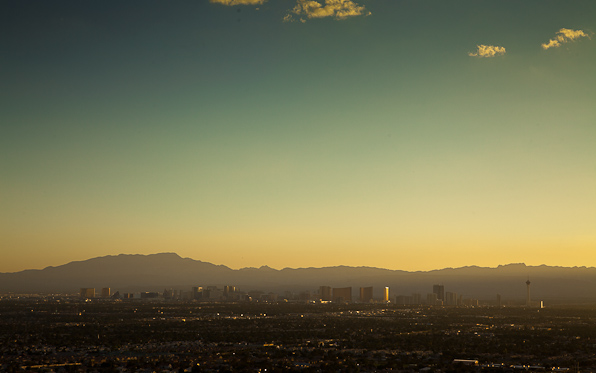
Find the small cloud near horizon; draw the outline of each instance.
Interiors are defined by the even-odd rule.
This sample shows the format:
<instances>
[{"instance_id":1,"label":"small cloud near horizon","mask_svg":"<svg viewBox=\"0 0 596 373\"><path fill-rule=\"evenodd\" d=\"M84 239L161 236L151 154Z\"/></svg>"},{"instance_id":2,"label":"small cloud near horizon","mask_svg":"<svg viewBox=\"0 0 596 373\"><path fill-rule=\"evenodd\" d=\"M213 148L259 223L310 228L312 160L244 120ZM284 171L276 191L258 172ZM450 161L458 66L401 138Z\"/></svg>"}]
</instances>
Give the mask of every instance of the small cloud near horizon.
<instances>
[{"instance_id":1,"label":"small cloud near horizon","mask_svg":"<svg viewBox=\"0 0 596 373\"><path fill-rule=\"evenodd\" d=\"M472 57L476 57L487 58L494 57L499 55L503 55L507 52L505 48L500 46L486 45L477 45L477 51L475 52L469 52L468 55Z\"/></svg>"},{"instance_id":2,"label":"small cloud near horizon","mask_svg":"<svg viewBox=\"0 0 596 373\"><path fill-rule=\"evenodd\" d=\"M212 3L214 3L221 4L226 6L247 5L259 5L263 4L263 3L268 0L208 0Z\"/></svg>"},{"instance_id":3,"label":"small cloud near horizon","mask_svg":"<svg viewBox=\"0 0 596 373\"><path fill-rule=\"evenodd\" d=\"M351 0L322 0L321 2L312 0L298 0L296 5L284 18L285 23L294 21L293 15L306 17L307 19L318 18L332 17L338 20L343 20L351 17L371 14L370 12L366 11L365 6L358 4ZM304 23L306 20L300 17L300 21Z\"/></svg>"},{"instance_id":4,"label":"small cloud near horizon","mask_svg":"<svg viewBox=\"0 0 596 373\"><path fill-rule=\"evenodd\" d=\"M545 50L552 48L557 48L566 43L573 41L582 37L590 37L582 30L576 30L561 28L557 33L556 37L554 39L550 39L548 43L544 43L540 46Z\"/></svg>"}]
</instances>

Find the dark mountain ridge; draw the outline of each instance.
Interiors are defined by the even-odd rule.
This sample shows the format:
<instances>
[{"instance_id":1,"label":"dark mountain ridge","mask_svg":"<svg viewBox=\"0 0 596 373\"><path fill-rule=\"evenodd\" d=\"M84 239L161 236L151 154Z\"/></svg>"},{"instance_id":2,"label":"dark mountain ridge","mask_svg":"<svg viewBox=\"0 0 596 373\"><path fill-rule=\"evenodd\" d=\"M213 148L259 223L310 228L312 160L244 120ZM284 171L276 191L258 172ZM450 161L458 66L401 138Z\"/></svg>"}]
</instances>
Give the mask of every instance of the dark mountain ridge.
<instances>
[{"instance_id":1,"label":"dark mountain ridge","mask_svg":"<svg viewBox=\"0 0 596 373\"><path fill-rule=\"evenodd\" d=\"M596 267L527 266L522 263L503 265L494 268L473 266L412 272L371 267L357 267L341 266L317 268L286 268L278 270L266 266L233 270L226 266L181 257L173 252L147 255L120 255L99 257L38 270L28 270L12 273L0 273L0 293L76 293L80 287L107 287L121 291L160 291L166 288L189 290L191 286L232 285L243 291L255 289L282 293L286 290L295 291L309 290L314 292L321 285L336 287L352 286L354 295L358 292L359 287L373 286L378 296L384 286L389 286L392 295L419 293L424 297L431 292L433 284L443 284L446 291L456 292L465 296L481 299L494 299L498 293L505 299L524 300L526 292L525 281L530 278L533 299L560 300L596 301Z\"/></svg>"}]
</instances>

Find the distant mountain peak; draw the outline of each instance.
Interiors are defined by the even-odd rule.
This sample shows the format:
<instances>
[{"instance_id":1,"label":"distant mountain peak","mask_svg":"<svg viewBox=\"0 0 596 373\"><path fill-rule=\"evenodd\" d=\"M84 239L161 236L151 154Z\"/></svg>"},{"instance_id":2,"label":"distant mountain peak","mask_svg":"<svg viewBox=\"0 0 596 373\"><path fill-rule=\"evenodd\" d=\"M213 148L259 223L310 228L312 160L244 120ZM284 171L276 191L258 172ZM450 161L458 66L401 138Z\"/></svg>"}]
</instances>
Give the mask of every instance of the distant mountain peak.
<instances>
[{"instance_id":1,"label":"distant mountain peak","mask_svg":"<svg viewBox=\"0 0 596 373\"><path fill-rule=\"evenodd\" d=\"M524 263L509 263L511 264L502 265L498 265L498 267L496 268L503 269L521 269L529 267Z\"/></svg>"},{"instance_id":2,"label":"distant mountain peak","mask_svg":"<svg viewBox=\"0 0 596 373\"><path fill-rule=\"evenodd\" d=\"M171 252L166 252L162 253L159 253L147 255L150 256L160 257L177 258L182 258L177 253Z\"/></svg>"},{"instance_id":3,"label":"distant mountain peak","mask_svg":"<svg viewBox=\"0 0 596 373\"><path fill-rule=\"evenodd\" d=\"M259 267L259 270L265 270L272 271L276 271L276 270L266 265L262 265L264 266Z\"/></svg>"},{"instance_id":4,"label":"distant mountain peak","mask_svg":"<svg viewBox=\"0 0 596 373\"><path fill-rule=\"evenodd\" d=\"M160 257L165 258L163 257L176 258L181 258L178 253L172 252L162 252L164 253L144 254L129 254L109 255L104 257Z\"/></svg>"}]
</instances>

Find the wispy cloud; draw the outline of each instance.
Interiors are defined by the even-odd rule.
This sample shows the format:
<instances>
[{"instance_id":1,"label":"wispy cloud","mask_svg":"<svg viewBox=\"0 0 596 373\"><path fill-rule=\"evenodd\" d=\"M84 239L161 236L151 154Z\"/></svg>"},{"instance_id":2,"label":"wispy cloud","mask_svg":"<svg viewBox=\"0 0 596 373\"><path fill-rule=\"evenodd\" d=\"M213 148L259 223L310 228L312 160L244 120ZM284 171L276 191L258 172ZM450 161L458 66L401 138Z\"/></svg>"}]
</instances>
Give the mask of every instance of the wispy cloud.
<instances>
[{"instance_id":1,"label":"wispy cloud","mask_svg":"<svg viewBox=\"0 0 596 373\"><path fill-rule=\"evenodd\" d=\"M211 3L215 3L224 5L228 6L245 5L258 5L262 4L267 0L210 0Z\"/></svg>"},{"instance_id":2,"label":"wispy cloud","mask_svg":"<svg viewBox=\"0 0 596 373\"><path fill-rule=\"evenodd\" d=\"M298 0L296 6L284 17L284 21L294 21L293 15L300 16L300 21L305 22L304 16L308 19L317 18L332 17L338 20L347 19L345 18L363 15L368 15L371 13L365 10L365 6L358 4L351 0L322 0L318 1L310 0Z\"/></svg>"},{"instance_id":3,"label":"wispy cloud","mask_svg":"<svg viewBox=\"0 0 596 373\"><path fill-rule=\"evenodd\" d=\"M557 33L556 38L552 39L547 43L542 43L542 48L545 50L555 47L560 47L561 45L582 37L590 37L584 31L580 30L576 30L561 28Z\"/></svg>"},{"instance_id":4,"label":"wispy cloud","mask_svg":"<svg viewBox=\"0 0 596 373\"><path fill-rule=\"evenodd\" d=\"M480 57L485 58L494 57L499 55L503 55L507 52L505 48L500 46L486 45L477 45L477 51L475 52L469 52L468 55L474 57Z\"/></svg>"}]
</instances>

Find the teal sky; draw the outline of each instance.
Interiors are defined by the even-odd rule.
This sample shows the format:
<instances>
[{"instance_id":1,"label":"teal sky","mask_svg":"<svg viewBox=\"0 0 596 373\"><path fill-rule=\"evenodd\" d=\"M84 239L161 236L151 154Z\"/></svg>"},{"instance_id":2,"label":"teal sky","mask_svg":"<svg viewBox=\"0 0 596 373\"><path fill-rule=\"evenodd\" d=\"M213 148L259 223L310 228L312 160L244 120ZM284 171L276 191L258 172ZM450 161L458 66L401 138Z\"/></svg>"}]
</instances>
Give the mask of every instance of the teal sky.
<instances>
[{"instance_id":1,"label":"teal sky","mask_svg":"<svg viewBox=\"0 0 596 373\"><path fill-rule=\"evenodd\" d=\"M596 266L596 2L592 0L415 0L320 0L318 18L305 0L269 0L259 4L225 5L235 0L151 1L36 1L0 1L0 273L43 267L102 255L174 251L180 255L236 268L266 265L276 268L339 265L362 265L411 270L477 265L492 266L514 262L571 266ZM495 54L484 58L481 46ZM353 11L344 18L336 11Z\"/></svg>"}]
</instances>

